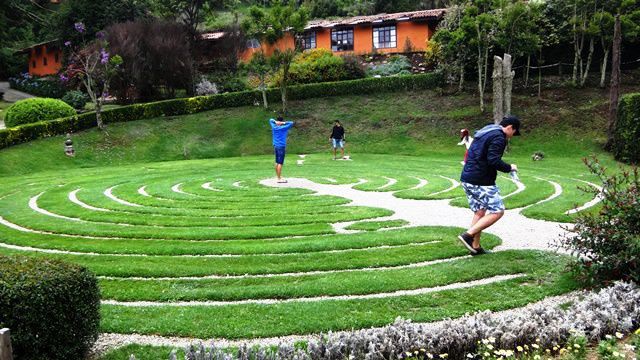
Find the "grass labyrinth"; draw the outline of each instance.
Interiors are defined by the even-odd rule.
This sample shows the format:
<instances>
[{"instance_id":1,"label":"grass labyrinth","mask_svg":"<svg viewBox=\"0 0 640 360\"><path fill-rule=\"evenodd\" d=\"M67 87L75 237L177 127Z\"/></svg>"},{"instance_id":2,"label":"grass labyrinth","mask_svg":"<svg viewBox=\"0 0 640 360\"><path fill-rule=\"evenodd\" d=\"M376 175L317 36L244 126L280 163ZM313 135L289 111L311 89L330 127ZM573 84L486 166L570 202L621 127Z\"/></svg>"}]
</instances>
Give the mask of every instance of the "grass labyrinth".
<instances>
[{"instance_id":1,"label":"grass labyrinth","mask_svg":"<svg viewBox=\"0 0 640 360\"><path fill-rule=\"evenodd\" d=\"M310 190L275 188L260 185L259 181L272 176L271 156L156 163L132 166L43 173L7 179L0 193L0 253L59 258L89 267L99 278L102 295L102 332L152 334L198 337L249 338L311 333L386 325L399 316L419 321L433 321L478 310L511 308L574 289L575 285L563 271L566 258L541 251L500 251L488 256L471 258L454 237L461 229L448 227L407 227L406 221L384 219L393 213L383 208L348 206L349 200L332 196L317 196ZM449 159L427 159L378 155L360 155L355 161L331 162L326 155L307 155L303 165L296 165L294 155L288 155L285 174L327 184L359 183L357 190L393 192L396 197L418 199L453 199L452 204L465 205L456 182L461 166ZM567 211L592 199L576 189L575 167L558 166L557 175L550 176L547 170L532 168L521 176L527 188L521 189L504 177L499 179L508 208L530 206L522 213L535 218L568 221ZM352 222L350 233L336 233L332 223ZM499 238L487 235L483 246L492 248L500 244Z\"/></svg>"}]
</instances>

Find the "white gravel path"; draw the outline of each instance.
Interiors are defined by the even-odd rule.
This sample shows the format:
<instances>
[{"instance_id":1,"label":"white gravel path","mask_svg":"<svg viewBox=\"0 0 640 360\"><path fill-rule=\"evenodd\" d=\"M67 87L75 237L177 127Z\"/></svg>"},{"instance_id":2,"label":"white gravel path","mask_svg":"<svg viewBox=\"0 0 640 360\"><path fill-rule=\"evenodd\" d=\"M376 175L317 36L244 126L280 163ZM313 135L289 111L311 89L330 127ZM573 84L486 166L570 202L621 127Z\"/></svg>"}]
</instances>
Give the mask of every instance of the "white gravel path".
<instances>
[{"instance_id":1,"label":"white gravel path","mask_svg":"<svg viewBox=\"0 0 640 360\"><path fill-rule=\"evenodd\" d=\"M423 200L403 199L395 197L392 192L382 192L362 191L353 188L354 184L319 184L306 179L298 178L289 178L286 184L277 184L274 179L267 179L259 182L265 186L299 188L309 189L320 195L340 196L351 200L350 206L365 206L383 208L394 211L394 215L384 219L402 219L409 222L408 226L451 226L468 228L473 214L469 209L451 206L449 199L441 200ZM507 209L502 219L486 231L501 238L503 242L496 250L521 249L555 250L553 243L567 232L560 227L567 224L528 218L521 214L522 209ZM453 179L442 177L452 182L452 185L446 192L460 185Z\"/></svg>"},{"instance_id":2,"label":"white gravel path","mask_svg":"<svg viewBox=\"0 0 640 360\"><path fill-rule=\"evenodd\" d=\"M454 179L450 178L440 175L438 175L438 176L451 182L451 187L447 188L447 189L429 194L430 195L432 196L448 192L460 186L460 183Z\"/></svg>"},{"instance_id":3,"label":"white gravel path","mask_svg":"<svg viewBox=\"0 0 640 360\"><path fill-rule=\"evenodd\" d=\"M387 188L396 184L398 180L394 178L384 177L387 181L387 183L377 188L378 189L383 189Z\"/></svg>"},{"instance_id":4,"label":"white gravel path","mask_svg":"<svg viewBox=\"0 0 640 360\"><path fill-rule=\"evenodd\" d=\"M593 199L585 204L574 209L569 210L564 213L568 215L576 213L586 209L595 205L601 201L602 201L603 197L602 193L603 189L602 187L590 182L582 180L576 179L573 180L578 181L586 184L592 187L593 187L599 191L598 195Z\"/></svg>"},{"instance_id":5,"label":"white gravel path","mask_svg":"<svg viewBox=\"0 0 640 360\"><path fill-rule=\"evenodd\" d=\"M211 186L212 182L208 182L203 184L202 183L201 187L207 190L214 191L218 192L223 191L223 190L215 188Z\"/></svg>"},{"instance_id":6,"label":"white gravel path","mask_svg":"<svg viewBox=\"0 0 640 360\"><path fill-rule=\"evenodd\" d=\"M419 183L415 186L411 188L407 189L410 190L414 190L419 189L427 185L428 183L429 182L425 179L420 178L416 177L412 177L419 181Z\"/></svg>"},{"instance_id":7,"label":"white gravel path","mask_svg":"<svg viewBox=\"0 0 640 360\"><path fill-rule=\"evenodd\" d=\"M112 191L117 185L109 188L104 191L104 195L113 200L121 204L126 206L137 207L142 207L142 205L133 203L131 203L122 199L117 198L116 196L112 194Z\"/></svg>"},{"instance_id":8,"label":"white gravel path","mask_svg":"<svg viewBox=\"0 0 640 360\"><path fill-rule=\"evenodd\" d=\"M78 199L77 194L81 189L76 189L68 194L68 199L72 202L86 209L94 211L109 212L112 210L108 209L107 209L95 207L85 203Z\"/></svg>"}]
</instances>

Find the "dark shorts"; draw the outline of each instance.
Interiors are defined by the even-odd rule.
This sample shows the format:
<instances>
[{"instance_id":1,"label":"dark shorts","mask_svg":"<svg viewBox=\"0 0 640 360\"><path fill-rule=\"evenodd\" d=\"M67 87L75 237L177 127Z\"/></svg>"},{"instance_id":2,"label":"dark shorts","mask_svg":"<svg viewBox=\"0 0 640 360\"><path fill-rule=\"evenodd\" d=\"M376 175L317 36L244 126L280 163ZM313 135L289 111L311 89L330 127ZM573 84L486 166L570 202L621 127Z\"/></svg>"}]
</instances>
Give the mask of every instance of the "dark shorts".
<instances>
[{"instance_id":1,"label":"dark shorts","mask_svg":"<svg viewBox=\"0 0 640 360\"><path fill-rule=\"evenodd\" d=\"M286 149L285 147L274 147L275 159L275 163L278 164L283 164L284 162L285 155Z\"/></svg>"}]
</instances>

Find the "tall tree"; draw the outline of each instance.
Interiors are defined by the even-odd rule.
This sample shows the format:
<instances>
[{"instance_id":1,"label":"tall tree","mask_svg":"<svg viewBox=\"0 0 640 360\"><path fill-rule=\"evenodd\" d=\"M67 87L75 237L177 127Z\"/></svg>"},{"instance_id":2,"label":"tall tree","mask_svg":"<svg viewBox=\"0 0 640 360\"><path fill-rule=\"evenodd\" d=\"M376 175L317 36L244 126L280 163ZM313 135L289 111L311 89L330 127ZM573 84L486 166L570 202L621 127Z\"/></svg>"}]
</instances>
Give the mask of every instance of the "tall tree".
<instances>
[{"instance_id":1,"label":"tall tree","mask_svg":"<svg viewBox=\"0 0 640 360\"><path fill-rule=\"evenodd\" d=\"M122 63L122 58L118 55L111 55L108 42L105 38L106 36L103 31L98 32L95 39L85 40L86 27L83 23L79 22L74 24L74 30L80 34L82 41L74 43L70 41L65 41L65 45L70 49L69 53L70 57L68 61L67 68L60 76L62 81L66 81L70 78L75 78L80 80L95 106L96 119L97 125L102 131L106 129L101 117L102 108L105 98L108 97L111 78L115 75L119 67Z\"/></svg>"},{"instance_id":2,"label":"tall tree","mask_svg":"<svg viewBox=\"0 0 640 360\"><path fill-rule=\"evenodd\" d=\"M263 104L264 108L268 108L268 104L266 92L267 87L266 84L266 78L271 69L271 65L269 59L265 56L264 52L261 51L254 54L251 59L247 65L247 69L249 73L253 74L258 77L259 82L258 89L261 91L263 99Z\"/></svg>"},{"instance_id":3,"label":"tall tree","mask_svg":"<svg viewBox=\"0 0 640 360\"><path fill-rule=\"evenodd\" d=\"M17 0L4 0L0 2L0 79L4 79L17 73L26 65L26 57L23 55L15 54L17 50L29 46L40 39L40 34L45 33L42 37L49 40L54 38L46 35L46 29L54 12L47 7L49 0L35 0L31 1Z\"/></svg>"},{"instance_id":4,"label":"tall tree","mask_svg":"<svg viewBox=\"0 0 640 360\"><path fill-rule=\"evenodd\" d=\"M476 49L476 61L479 98L481 111L485 112L484 95L486 87L489 58L489 54L495 43L495 37L497 25L497 19L491 7L491 1L485 0L478 0L468 7L461 22L462 27L467 34L473 34L470 38L470 45Z\"/></svg>"},{"instance_id":5,"label":"tall tree","mask_svg":"<svg viewBox=\"0 0 640 360\"><path fill-rule=\"evenodd\" d=\"M65 41L70 41L74 45L82 42L84 37L89 38L93 38L100 31L112 24L150 17L150 9L146 1L129 0L90 1L84 0L65 0L61 4L51 23L51 33L56 35L56 37ZM74 24L82 22L85 26L85 32L81 34L74 30Z\"/></svg>"},{"instance_id":6,"label":"tall tree","mask_svg":"<svg viewBox=\"0 0 640 360\"><path fill-rule=\"evenodd\" d=\"M608 119L607 143L605 144L605 148L610 149L612 148L617 116L618 105L620 90L620 66L621 54L622 34L620 14L617 14L615 18L615 23L613 40L612 63L612 69L610 91L610 99Z\"/></svg>"},{"instance_id":7,"label":"tall tree","mask_svg":"<svg viewBox=\"0 0 640 360\"><path fill-rule=\"evenodd\" d=\"M458 79L458 91L462 91L464 86L465 76L465 69L468 61L473 55L469 45L471 34L469 34L462 28L461 23L467 6L466 2L459 5L454 5L449 7L434 36L430 41L428 49L435 54L438 67L445 75L445 79L450 80Z\"/></svg>"},{"instance_id":8,"label":"tall tree","mask_svg":"<svg viewBox=\"0 0 640 360\"><path fill-rule=\"evenodd\" d=\"M590 32L594 34L599 38L603 56L602 57L600 68L600 82L599 84L600 88L604 88L605 84L606 74L609 55L612 46L614 29L614 15L604 9L602 9L595 13L590 25L591 29Z\"/></svg>"},{"instance_id":9,"label":"tall tree","mask_svg":"<svg viewBox=\"0 0 640 360\"><path fill-rule=\"evenodd\" d=\"M295 54L301 50L297 40L299 34L303 31L308 19L308 13L304 7L296 8L293 2L280 3L276 1L269 9L263 9L255 6L250 9L250 17L243 23L243 27L249 36L261 39L267 42L271 45L275 45L279 41L293 41L294 44L293 48L276 49L272 58L276 61L272 64L282 72L282 80L280 85L282 102L282 111L286 114L287 106L287 89L289 78L289 70Z\"/></svg>"},{"instance_id":10,"label":"tall tree","mask_svg":"<svg viewBox=\"0 0 640 360\"><path fill-rule=\"evenodd\" d=\"M228 4L228 0L153 0L153 6L156 12L165 18L178 21L182 23L187 27L190 36L193 42L197 41L200 28L206 17L212 15L215 11L223 8Z\"/></svg>"}]
</instances>

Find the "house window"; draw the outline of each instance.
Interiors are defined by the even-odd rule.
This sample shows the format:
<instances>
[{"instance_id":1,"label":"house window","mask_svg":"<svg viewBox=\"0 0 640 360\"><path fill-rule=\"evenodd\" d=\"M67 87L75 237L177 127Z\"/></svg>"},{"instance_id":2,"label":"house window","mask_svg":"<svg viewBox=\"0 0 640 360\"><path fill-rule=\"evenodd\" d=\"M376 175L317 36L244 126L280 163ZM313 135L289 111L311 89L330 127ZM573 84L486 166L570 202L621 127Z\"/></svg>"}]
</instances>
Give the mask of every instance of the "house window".
<instances>
[{"instance_id":1,"label":"house window","mask_svg":"<svg viewBox=\"0 0 640 360\"><path fill-rule=\"evenodd\" d=\"M353 38L354 33L353 28L348 29L332 30L331 37L332 51L352 51L354 48L354 36Z\"/></svg>"},{"instance_id":2,"label":"house window","mask_svg":"<svg viewBox=\"0 0 640 360\"><path fill-rule=\"evenodd\" d=\"M379 27L373 28L373 44L375 49L388 48L396 48L397 46L396 26L389 26Z\"/></svg>"},{"instance_id":3,"label":"house window","mask_svg":"<svg viewBox=\"0 0 640 360\"><path fill-rule=\"evenodd\" d=\"M47 57L44 57L43 60L43 66L47 66L48 62Z\"/></svg>"},{"instance_id":4,"label":"house window","mask_svg":"<svg viewBox=\"0 0 640 360\"><path fill-rule=\"evenodd\" d=\"M312 49L316 48L316 32L309 32L303 34L300 39L300 44L302 49Z\"/></svg>"},{"instance_id":5,"label":"house window","mask_svg":"<svg viewBox=\"0 0 640 360\"><path fill-rule=\"evenodd\" d=\"M36 68L36 62L34 59L32 62L32 68Z\"/></svg>"},{"instance_id":6,"label":"house window","mask_svg":"<svg viewBox=\"0 0 640 360\"><path fill-rule=\"evenodd\" d=\"M247 41L247 48L256 49L256 48L260 48L260 43L258 39L252 38Z\"/></svg>"}]
</instances>

